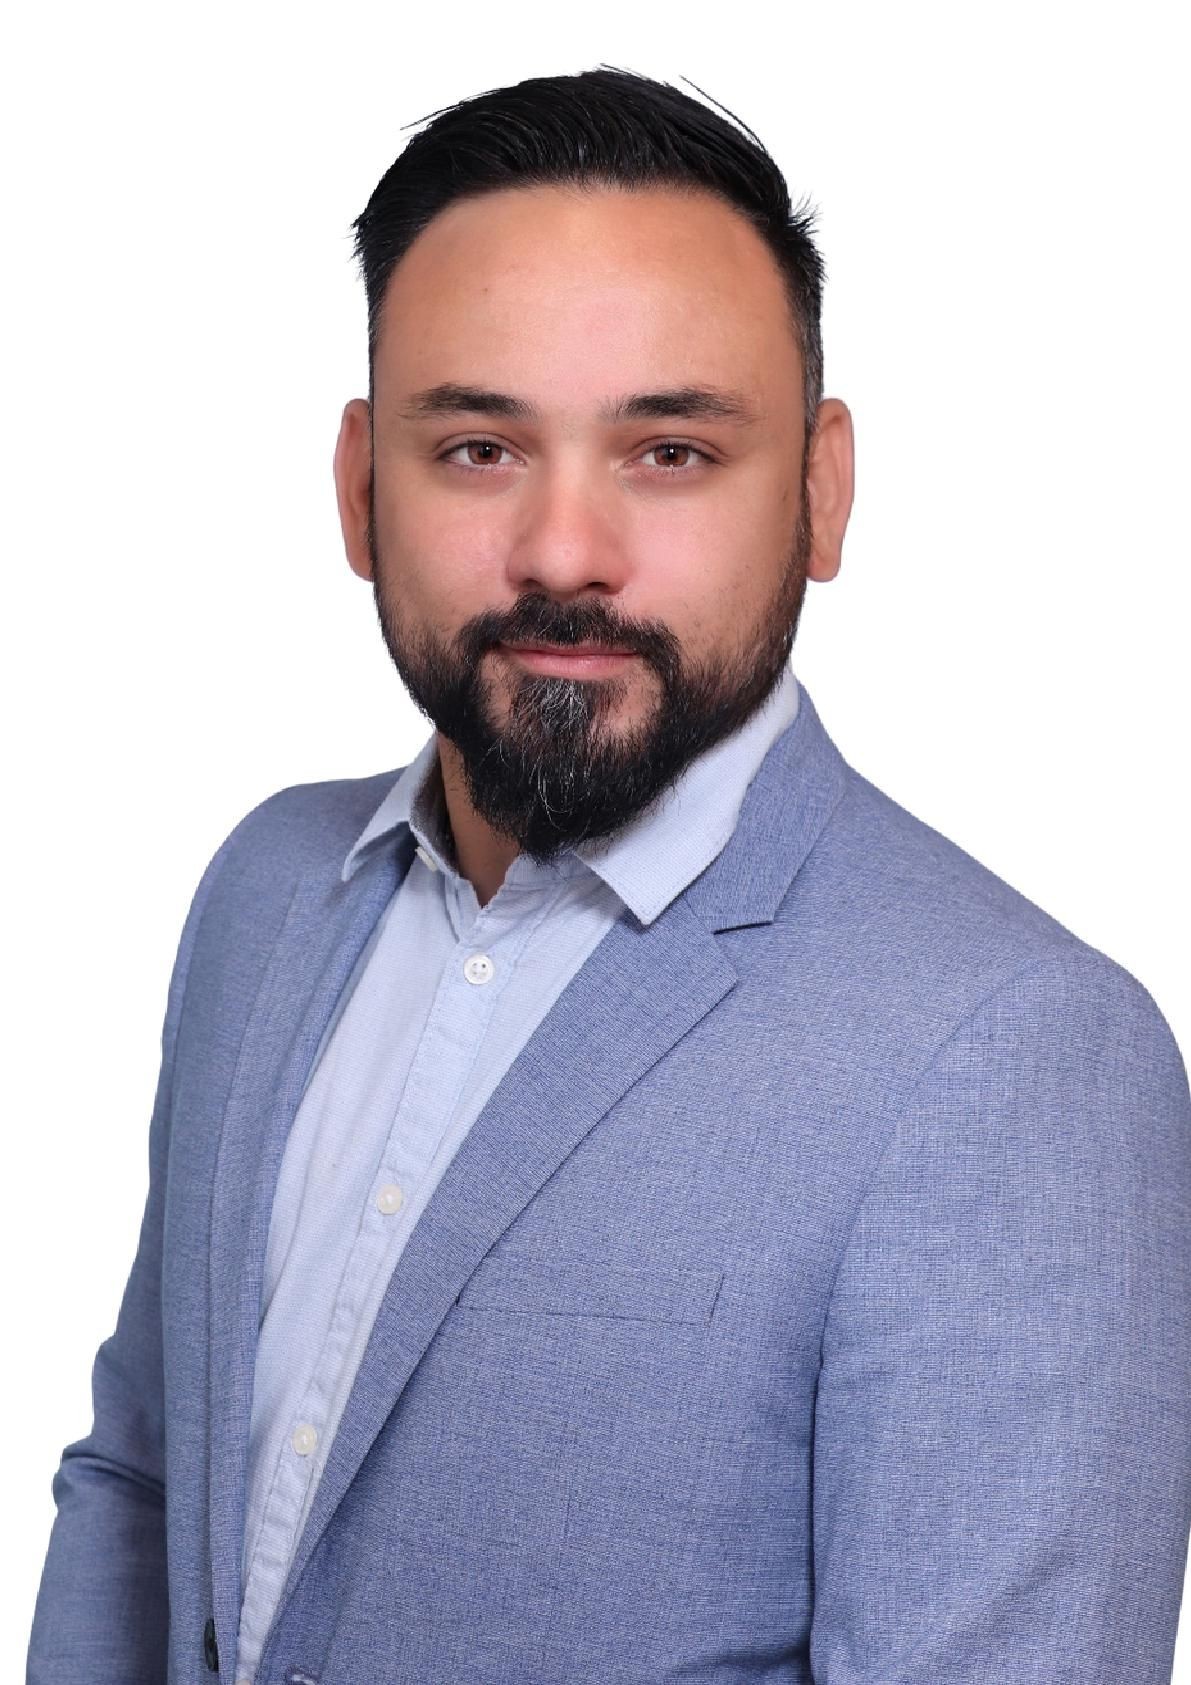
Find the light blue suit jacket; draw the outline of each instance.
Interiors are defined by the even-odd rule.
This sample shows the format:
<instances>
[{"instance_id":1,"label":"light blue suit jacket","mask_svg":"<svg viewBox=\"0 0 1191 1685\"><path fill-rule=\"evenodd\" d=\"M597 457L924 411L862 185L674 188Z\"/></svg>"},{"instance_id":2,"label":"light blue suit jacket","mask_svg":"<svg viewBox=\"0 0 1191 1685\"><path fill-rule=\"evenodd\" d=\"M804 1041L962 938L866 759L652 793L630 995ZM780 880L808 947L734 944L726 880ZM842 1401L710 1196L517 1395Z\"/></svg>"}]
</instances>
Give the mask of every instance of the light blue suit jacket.
<instances>
[{"instance_id":1,"label":"light blue suit jacket","mask_svg":"<svg viewBox=\"0 0 1191 1685\"><path fill-rule=\"evenodd\" d=\"M1171 1029L1143 986L847 766L803 689L797 720L765 756L725 850L649 927L624 914L549 1010L471 1128L397 1263L329 1457L257 1675L261 1685L654 1685L662 1680L887 1685L1156 1685L1170 1676L1191 1515L1191 1096ZM393 772L279 791L242 820L205 871L186 921L168 996L143 1229L116 1330L95 1357L93 1432L64 1451L29 1656L32 1685L195 1685L233 1678L253 1361L272 1188L297 1102L338 994L411 857L381 852L343 884L343 855L395 777Z\"/></svg>"}]
</instances>

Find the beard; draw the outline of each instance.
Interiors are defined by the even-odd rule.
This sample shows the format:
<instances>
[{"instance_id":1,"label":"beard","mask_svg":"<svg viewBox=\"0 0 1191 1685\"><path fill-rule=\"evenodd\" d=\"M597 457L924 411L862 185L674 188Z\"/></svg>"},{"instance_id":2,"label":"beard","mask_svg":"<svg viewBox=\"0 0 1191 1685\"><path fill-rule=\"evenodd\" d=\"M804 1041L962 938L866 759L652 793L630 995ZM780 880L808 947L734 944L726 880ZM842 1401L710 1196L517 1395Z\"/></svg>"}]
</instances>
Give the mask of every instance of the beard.
<instances>
[{"instance_id":1,"label":"beard","mask_svg":"<svg viewBox=\"0 0 1191 1685\"><path fill-rule=\"evenodd\" d=\"M368 531L376 608L385 644L412 701L459 753L470 802L490 827L514 840L522 853L543 864L578 843L611 835L654 805L695 758L743 726L775 689L791 652L804 597L812 541L804 463L795 535L778 589L756 626L741 628L734 653L688 662L675 635L664 623L615 617L596 597L564 604L540 592L525 594L507 611L482 611L448 641L426 628L405 625L379 559L371 492ZM480 662L486 652L505 642L566 645L585 643L631 650L653 672L661 695L647 718L618 732L611 721L629 689L623 678L579 679L522 672L514 682L506 716L498 720Z\"/></svg>"}]
</instances>

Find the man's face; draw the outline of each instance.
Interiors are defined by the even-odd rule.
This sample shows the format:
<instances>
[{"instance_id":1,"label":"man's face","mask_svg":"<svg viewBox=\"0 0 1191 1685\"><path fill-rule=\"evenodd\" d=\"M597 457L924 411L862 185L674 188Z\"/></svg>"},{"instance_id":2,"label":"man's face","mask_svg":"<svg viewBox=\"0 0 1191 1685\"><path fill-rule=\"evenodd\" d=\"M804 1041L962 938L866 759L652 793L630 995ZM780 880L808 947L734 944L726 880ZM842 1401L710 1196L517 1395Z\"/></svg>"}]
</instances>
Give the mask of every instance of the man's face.
<instances>
[{"instance_id":1,"label":"man's face","mask_svg":"<svg viewBox=\"0 0 1191 1685\"><path fill-rule=\"evenodd\" d=\"M458 753L474 810L533 858L546 861L570 844L612 833L655 801L695 756L743 724L769 695L788 658L812 557L800 361L780 274L763 242L739 215L706 193L535 188L508 190L452 205L426 228L397 267L384 303L374 367L366 558L351 564L372 579L385 642L411 697Z\"/></svg>"}]
</instances>

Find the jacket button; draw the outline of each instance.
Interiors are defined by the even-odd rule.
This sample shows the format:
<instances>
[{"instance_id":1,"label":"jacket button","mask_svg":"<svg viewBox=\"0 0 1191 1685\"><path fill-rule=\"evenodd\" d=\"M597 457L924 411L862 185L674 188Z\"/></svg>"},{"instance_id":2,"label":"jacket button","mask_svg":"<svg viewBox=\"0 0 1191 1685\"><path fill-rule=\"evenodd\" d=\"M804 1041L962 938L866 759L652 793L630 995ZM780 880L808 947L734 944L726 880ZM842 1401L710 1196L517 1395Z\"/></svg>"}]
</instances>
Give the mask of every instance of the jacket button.
<instances>
[{"instance_id":1,"label":"jacket button","mask_svg":"<svg viewBox=\"0 0 1191 1685\"><path fill-rule=\"evenodd\" d=\"M204 1627L203 1638L204 1655L208 1669L216 1674L219 1670L219 1656L216 1638L215 1624L213 1618L208 1618Z\"/></svg>"}]
</instances>

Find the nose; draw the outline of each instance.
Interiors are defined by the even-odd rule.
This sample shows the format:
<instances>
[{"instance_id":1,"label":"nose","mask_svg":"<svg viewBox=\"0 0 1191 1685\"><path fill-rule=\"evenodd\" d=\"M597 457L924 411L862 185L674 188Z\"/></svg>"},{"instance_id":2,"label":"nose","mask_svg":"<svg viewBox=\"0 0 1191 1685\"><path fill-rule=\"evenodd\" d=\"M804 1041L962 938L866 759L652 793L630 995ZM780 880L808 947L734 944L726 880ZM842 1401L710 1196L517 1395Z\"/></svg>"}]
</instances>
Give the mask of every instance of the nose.
<instances>
[{"instance_id":1,"label":"nose","mask_svg":"<svg viewBox=\"0 0 1191 1685\"><path fill-rule=\"evenodd\" d=\"M546 466L540 462L521 493L506 563L509 584L515 594L538 590L563 599L592 591L615 594L622 589L630 573L626 534L615 513L615 485L601 485L596 468L573 461Z\"/></svg>"}]
</instances>

